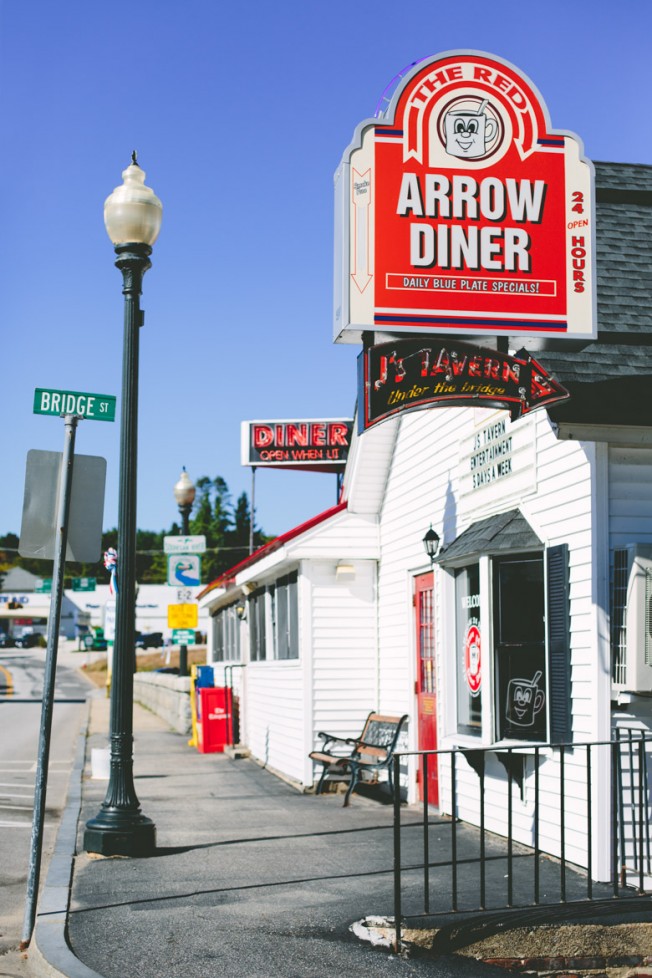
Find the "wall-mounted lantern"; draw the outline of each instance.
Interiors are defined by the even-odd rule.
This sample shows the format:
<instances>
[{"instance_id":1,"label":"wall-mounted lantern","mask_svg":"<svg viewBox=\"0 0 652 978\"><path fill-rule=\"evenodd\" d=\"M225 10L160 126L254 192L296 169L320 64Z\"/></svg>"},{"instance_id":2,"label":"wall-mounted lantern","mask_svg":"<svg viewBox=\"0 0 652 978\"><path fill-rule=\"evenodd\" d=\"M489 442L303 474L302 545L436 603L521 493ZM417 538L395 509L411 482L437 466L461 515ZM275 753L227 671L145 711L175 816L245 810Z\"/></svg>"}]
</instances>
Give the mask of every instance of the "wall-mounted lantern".
<instances>
[{"instance_id":1,"label":"wall-mounted lantern","mask_svg":"<svg viewBox=\"0 0 652 978\"><path fill-rule=\"evenodd\" d=\"M423 537L423 544L426 552L432 564L434 562L439 546L440 539L439 536L433 528L431 524L429 529Z\"/></svg>"}]
</instances>

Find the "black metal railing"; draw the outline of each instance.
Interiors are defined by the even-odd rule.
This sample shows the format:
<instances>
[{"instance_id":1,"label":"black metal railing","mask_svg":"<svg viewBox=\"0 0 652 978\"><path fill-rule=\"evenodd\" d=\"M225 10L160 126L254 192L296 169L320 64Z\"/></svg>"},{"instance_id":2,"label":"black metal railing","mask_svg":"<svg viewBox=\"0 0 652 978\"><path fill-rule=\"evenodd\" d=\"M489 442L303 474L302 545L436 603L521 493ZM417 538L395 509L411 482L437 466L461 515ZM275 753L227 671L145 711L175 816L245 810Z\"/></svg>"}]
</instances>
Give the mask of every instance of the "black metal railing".
<instances>
[{"instance_id":1,"label":"black metal railing","mask_svg":"<svg viewBox=\"0 0 652 978\"><path fill-rule=\"evenodd\" d=\"M400 948L402 919L503 909L509 910L619 898L625 893L643 895L652 872L650 839L651 810L649 768L652 763L652 735L640 730L617 730L612 741L513 746L400 753L394 756L394 911L396 948ZM406 794L400 779L410 757L417 757L423 793L422 820L401 823L401 802ZM611 799L609 822L611 865L594 872L596 786L603 798L608 787ZM443 803L434 811L435 799L429 797L430 772L437 769ZM607 779L608 785L597 786L598 778Z\"/></svg>"}]
</instances>

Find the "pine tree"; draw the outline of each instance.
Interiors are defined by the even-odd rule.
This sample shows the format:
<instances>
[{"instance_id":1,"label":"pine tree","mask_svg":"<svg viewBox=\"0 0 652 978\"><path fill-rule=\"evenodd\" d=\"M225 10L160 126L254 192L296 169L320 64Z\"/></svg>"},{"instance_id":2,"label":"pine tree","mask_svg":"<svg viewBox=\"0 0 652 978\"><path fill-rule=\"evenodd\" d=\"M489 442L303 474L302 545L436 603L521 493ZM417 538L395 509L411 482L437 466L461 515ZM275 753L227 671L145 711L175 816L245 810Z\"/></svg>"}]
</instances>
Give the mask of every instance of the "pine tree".
<instances>
[{"instance_id":1,"label":"pine tree","mask_svg":"<svg viewBox=\"0 0 652 978\"><path fill-rule=\"evenodd\" d=\"M213 478L203 476L196 480L197 493L189 524L191 534L206 536L207 551L202 557L202 583L209 583L249 554L250 503L245 491L239 496L234 508L226 481L220 475ZM138 583L165 583L167 579L167 559L163 549L163 537L180 533L180 525L174 521L168 531L137 530L136 576ZM3 573L15 566L20 566L42 577L51 576L53 562L19 557L17 550L19 538L11 532L0 536L0 586ZM117 529L113 528L102 533L102 554L96 563L66 563L66 587L71 586L71 577L95 577L99 584L107 583L110 577L103 565L103 555L109 547L117 548ZM255 527L254 546L258 547L269 539L261 530Z\"/></svg>"}]
</instances>

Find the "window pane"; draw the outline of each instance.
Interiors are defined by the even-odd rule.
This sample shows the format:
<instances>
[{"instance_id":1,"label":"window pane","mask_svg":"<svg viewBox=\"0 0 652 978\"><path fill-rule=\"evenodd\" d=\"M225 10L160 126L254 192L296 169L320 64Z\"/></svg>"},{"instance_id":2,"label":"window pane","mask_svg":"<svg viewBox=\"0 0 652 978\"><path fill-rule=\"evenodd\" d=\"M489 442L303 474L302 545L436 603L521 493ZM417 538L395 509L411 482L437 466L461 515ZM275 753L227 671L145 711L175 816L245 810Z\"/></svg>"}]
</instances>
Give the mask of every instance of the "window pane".
<instances>
[{"instance_id":1,"label":"window pane","mask_svg":"<svg viewBox=\"0 0 652 978\"><path fill-rule=\"evenodd\" d=\"M499 576L497 610L498 616L498 641L501 645L537 643L544 641L544 601L543 564L541 556L531 559L501 561L498 565Z\"/></svg>"},{"instance_id":2,"label":"window pane","mask_svg":"<svg viewBox=\"0 0 652 978\"><path fill-rule=\"evenodd\" d=\"M260 661L265 660L266 656L265 627L265 591L261 590L253 594L250 600L250 653L252 661Z\"/></svg>"},{"instance_id":3,"label":"window pane","mask_svg":"<svg viewBox=\"0 0 652 978\"><path fill-rule=\"evenodd\" d=\"M288 658L298 658L299 654L298 613L298 574L295 573L289 576L288 583L288 619L289 625L288 648Z\"/></svg>"},{"instance_id":4,"label":"window pane","mask_svg":"<svg viewBox=\"0 0 652 978\"><path fill-rule=\"evenodd\" d=\"M240 661L240 630L235 603L222 610L214 617L214 653L216 661Z\"/></svg>"},{"instance_id":5,"label":"window pane","mask_svg":"<svg viewBox=\"0 0 652 978\"><path fill-rule=\"evenodd\" d=\"M495 559L494 566L495 652L497 718L496 731L499 739L547 740L544 571L542 554Z\"/></svg>"},{"instance_id":6,"label":"window pane","mask_svg":"<svg viewBox=\"0 0 652 978\"><path fill-rule=\"evenodd\" d=\"M418 646L420 670L420 693L435 693L435 649L433 603L433 588L418 590Z\"/></svg>"},{"instance_id":7,"label":"window pane","mask_svg":"<svg viewBox=\"0 0 652 978\"><path fill-rule=\"evenodd\" d=\"M270 622L270 628L271 628L269 645L270 647L270 658L278 658L278 625L277 620L278 616L277 603L277 587L273 585L266 590L269 596Z\"/></svg>"},{"instance_id":8,"label":"window pane","mask_svg":"<svg viewBox=\"0 0 652 978\"><path fill-rule=\"evenodd\" d=\"M456 602L456 638L458 731L477 735L481 734L481 688L482 666L481 654L479 564L474 564L457 571L455 580Z\"/></svg>"},{"instance_id":9,"label":"window pane","mask_svg":"<svg viewBox=\"0 0 652 978\"><path fill-rule=\"evenodd\" d=\"M532 740L547 740L545 677L545 649L541 646L500 649L498 653L498 688L499 734L500 738L506 738Z\"/></svg>"},{"instance_id":10,"label":"window pane","mask_svg":"<svg viewBox=\"0 0 652 978\"><path fill-rule=\"evenodd\" d=\"M288 658L288 599L287 578L279 580L277 587L277 658L282 659Z\"/></svg>"},{"instance_id":11,"label":"window pane","mask_svg":"<svg viewBox=\"0 0 652 978\"><path fill-rule=\"evenodd\" d=\"M214 650L215 660L219 662L224 660L224 627L222 614L219 614L214 617Z\"/></svg>"}]
</instances>

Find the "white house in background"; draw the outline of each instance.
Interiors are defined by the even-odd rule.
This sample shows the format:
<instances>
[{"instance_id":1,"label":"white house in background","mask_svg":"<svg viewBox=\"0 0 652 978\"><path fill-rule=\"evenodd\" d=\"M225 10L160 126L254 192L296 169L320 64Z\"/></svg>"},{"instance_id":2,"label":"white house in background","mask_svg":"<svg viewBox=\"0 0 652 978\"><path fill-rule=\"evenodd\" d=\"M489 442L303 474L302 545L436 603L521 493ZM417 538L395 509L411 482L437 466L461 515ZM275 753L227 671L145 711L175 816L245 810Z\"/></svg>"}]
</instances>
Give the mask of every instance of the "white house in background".
<instances>
[{"instance_id":1,"label":"white house in background","mask_svg":"<svg viewBox=\"0 0 652 978\"><path fill-rule=\"evenodd\" d=\"M177 603L177 588L165 584L139 584L137 589L135 630L143 633L154 632L161 632L165 638L171 637L172 632L168 625L168 605ZM79 592L66 590L65 595L83 611L91 615L90 625L106 627L106 602L115 602L115 597L110 594L109 585L97 585L95 592ZM198 630L205 633L208 626L208 614L199 613ZM197 594L199 588L191 589Z\"/></svg>"},{"instance_id":2,"label":"white house in background","mask_svg":"<svg viewBox=\"0 0 652 978\"><path fill-rule=\"evenodd\" d=\"M269 768L301 787L313 784L313 764L306 756L319 730L333 730L347 736L359 727L377 700L379 682L376 619L376 591L379 548L377 519L364 513L352 514L343 502L267 544L199 594L199 608L209 612L208 661L215 664L217 684L232 681L239 698L240 740ZM234 664L246 664L246 668L234 668Z\"/></svg>"},{"instance_id":3,"label":"white house in background","mask_svg":"<svg viewBox=\"0 0 652 978\"><path fill-rule=\"evenodd\" d=\"M411 749L486 748L487 829L504 832L507 779L520 787L513 811L515 839L531 844L534 783L545 791L546 807L539 829L541 850L559 854L559 752L549 744L609 741L615 727L652 731L652 408L652 167L596 164L598 337L581 350L537 353L542 366L571 392L570 401L511 422L506 411L472 407L423 410L392 418L354 438L345 472L340 504L260 549L200 592L199 603L210 614L209 651L219 682L232 682L239 696L240 739L258 760L302 788L312 786L317 774L308 758L320 729L352 737L370 710L410 717L406 745ZM595 879L609 878L612 778L608 750L596 750L589 793L584 752L579 747L565 753L566 777L572 789L572 835L565 858L588 865L586 810L593 811L592 872ZM478 777L469 763L459 760L456 813L466 820L478 821ZM449 758L430 764L429 799L451 812ZM406 781L408 800L416 801L425 789L413 760ZM421 541L431 525L442 540L432 565ZM508 763L500 748L514 748Z\"/></svg>"},{"instance_id":4,"label":"white house in background","mask_svg":"<svg viewBox=\"0 0 652 978\"><path fill-rule=\"evenodd\" d=\"M11 635L22 635L25 630L46 634L51 604L51 595L34 591L39 577L21 568L13 568L6 574L0 594L0 630ZM109 584L98 584L94 591L75 591L65 588L62 603L60 631L66 638L75 639L90 626L106 627L106 603L116 600L110 593ZM142 632L161 632L165 638L172 635L167 623L168 605L177 602L177 588L166 585L141 584L138 588L136 603L136 630ZM198 630L206 634L209 618L206 611L199 613Z\"/></svg>"}]
</instances>

